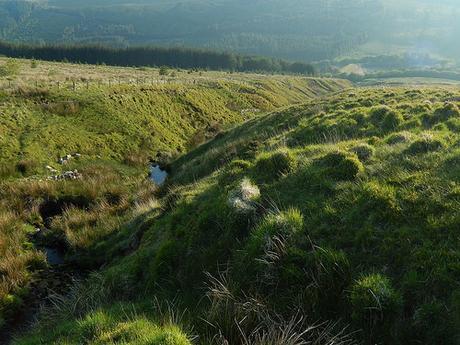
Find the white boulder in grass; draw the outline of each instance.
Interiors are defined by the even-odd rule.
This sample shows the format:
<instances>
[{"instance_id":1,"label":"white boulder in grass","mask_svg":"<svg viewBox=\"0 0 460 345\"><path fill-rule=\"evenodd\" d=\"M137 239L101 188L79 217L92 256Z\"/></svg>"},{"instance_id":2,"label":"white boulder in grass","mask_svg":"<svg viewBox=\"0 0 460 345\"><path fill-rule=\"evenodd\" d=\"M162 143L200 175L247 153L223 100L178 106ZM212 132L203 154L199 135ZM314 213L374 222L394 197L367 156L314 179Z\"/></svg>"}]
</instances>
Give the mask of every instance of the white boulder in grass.
<instances>
[{"instance_id":1,"label":"white boulder in grass","mask_svg":"<svg viewBox=\"0 0 460 345\"><path fill-rule=\"evenodd\" d=\"M231 208L233 208L236 212L246 214L255 211L258 201L260 197L260 192L259 188L255 185L247 178L244 178L237 187L229 193L228 204Z\"/></svg>"}]
</instances>

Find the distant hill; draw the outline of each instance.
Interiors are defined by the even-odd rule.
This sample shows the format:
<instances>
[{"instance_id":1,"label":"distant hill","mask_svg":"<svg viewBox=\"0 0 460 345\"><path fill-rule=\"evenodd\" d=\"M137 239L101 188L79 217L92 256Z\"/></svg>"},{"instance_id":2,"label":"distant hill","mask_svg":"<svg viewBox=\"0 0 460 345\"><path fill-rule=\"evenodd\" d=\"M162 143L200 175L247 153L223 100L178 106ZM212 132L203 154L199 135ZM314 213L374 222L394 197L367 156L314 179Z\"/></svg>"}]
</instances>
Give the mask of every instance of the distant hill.
<instances>
[{"instance_id":1,"label":"distant hill","mask_svg":"<svg viewBox=\"0 0 460 345\"><path fill-rule=\"evenodd\" d=\"M85 0L79 1L58 0L42 1L0 0L0 39L7 40L62 43L77 42L102 42L120 46L143 44L192 46L235 51L247 54L265 55L295 60L312 61L359 54L383 54L405 50L449 56L458 56L460 51L454 43L460 28L457 22L458 12L453 1L417 1L349 0L345 1L329 0L264 0L246 1L238 0L222 1L193 0L183 1L138 0L128 1Z\"/></svg>"}]
</instances>

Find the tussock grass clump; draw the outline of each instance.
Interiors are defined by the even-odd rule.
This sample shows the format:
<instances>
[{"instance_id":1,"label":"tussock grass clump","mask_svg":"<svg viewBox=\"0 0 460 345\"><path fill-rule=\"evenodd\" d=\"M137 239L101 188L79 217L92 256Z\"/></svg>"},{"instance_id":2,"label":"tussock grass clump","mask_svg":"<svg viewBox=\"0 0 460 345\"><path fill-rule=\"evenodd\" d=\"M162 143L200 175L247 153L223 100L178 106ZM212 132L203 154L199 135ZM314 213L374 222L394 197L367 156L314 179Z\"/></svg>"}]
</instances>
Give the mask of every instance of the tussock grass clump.
<instances>
[{"instance_id":1,"label":"tussock grass clump","mask_svg":"<svg viewBox=\"0 0 460 345\"><path fill-rule=\"evenodd\" d=\"M180 262L180 258L178 254L184 251L184 245L175 241L169 240L163 242L155 254L155 256L151 265L152 280L157 283L160 281L175 278L176 274L175 269Z\"/></svg>"},{"instance_id":2,"label":"tussock grass clump","mask_svg":"<svg viewBox=\"0 0 460 345\"><path fill-rule=\"evenodd\" d=\"M228 165L229 169L245 170L249 170L250 169L252 165L251 162L244 160L234 160Z\"/></svg>"},{"instance_id":3,"label":"tussock grass clump","mask_svg":"<svg viewBox=\"0 0 460 345\"><path fill-rule=\"evenodd\" d=\"M396 196L395 189L391 186L373 181L371 181L363 185L359 199L359 204L361 207L361 214L378 221L381 223L385 223L397 220L401 214L401 209Z\"/></svg>"},{"instance_id":4,"label":"tussock grass clump","mask_svg":"<svg viewBox=\"0 0 460 345\"><path fill-rule=\"evenodd\" d=\"M13 177L16 175L17 175L17 170L15 164L11 162L3 162L5 163L0 163L0 177L3 179L5 179Z\"/></svg>"},{"instance_id":5,"label":"tussock grass clump","mask_svg":"<svg viewBox=\"0 0 460 345\"><path fill-rule=\"evenodd\" d=\"M371 109L370 114L370 118L373 123L378 127L385 131L389 131L395 129L404 122L404 118L398 111L391 108L387 106L378 106L380 107L375 107Z\"/></svg>"},{"instance_id":6,"label":"tussock grass clump","mask_svg":"<svg viewBox=\"0 0 460 345\"><path fill-rule=\"evenodd\" d=\"M350 151L356 154L360 161L365 162L371 159L375 153L375 148L372 146L368 144L363 143L353 147Z\"/></svg>"},{"instance_id":7,"label":"tussock grass clump","mask_svg":"<svg viewBox=\"0 0 460 345\"><path fill-rule=\"evenodd\" d=\"M413 136L410 132L404 131L405 132L394 133L387 137L386 139L386 143L390 145L395 145L399 144L406 143L410 142Z\"/></svg>"},{"instance_id":8,"label":"tussock grass clump","mask_svg":"<svg viewBox=\"0 0 460 345\"><path fill-rule=\"evenodd\" d=\"M311 271L311 279L313 283L317 288L317 298L311 298L312 302L316 302L316 308L321 311L323 315L327 315L338 306L343 304L345 299L347 290L351 284L352 268L349 260L345 252L328 248L315 247Z\"/></svg>"},{"instance_id":9,"label":"tussock grass clump","mask_svg":"<svg viewBox=\"0 0 460 345\"><path fill-rule=\"evenodd\" d=\"M302 232L304 222L303 217L299 210L295 209L291 209L266 216L258 226L252 231L246 247L246 251L252 258L256 258L263 254L270 255L270 253L276 250L278 244L283 243L283 247ZM278 249L282 249L279 246Z\"/></svg>"},{"instance_id":10,"label":"tussock grass clump","mask_svg":"<svg viewBox=\"0 0 460 345\"><path fill-rule=\"evenodd\" d=\"M251 162L244 160L235 160L231 162L230 162L224 171L221 178L221 182L228 185L232 183L237 179L248 172L252 167L253 166Z\"/></svg>"},{"instance_id":11,"label":"tussock grass clump","mask_svg":"<svg viewBox=\"0 0 460 345\"><path fill-rule=\"evenodd\" d=\"M208 344L283 345L327 344L350 345L355 344L347 329L338 324L327 322L313 326L310 320L298 313L287 318L273 310L261 296L244 294L241 296L236 292L231 280L225 275L221 273L217 278L208 273L209 278L207 296L210 301L211 305L205 316L206 323L210 329L208 338L204 339L203 344Z\"/></svg>"},{"instance_id":12,"label":"tussock grass clump","mask_svg":"<svg viewBox=\"0 0 460 345\"><path fill-rule=\"evenodd\" d=\"M21 65L18 59L11 59L6 60L5 64L0 65L0 77L12 76L16 76L21 70Z\"/></svg>"},{"instance_id":13,"label":"tussock grass clump","mask_svg":"<svg viewBox=\"0 0 460 345\"><path fill-rule=\"evenodd\" d=\"M289 150L285 149L281 149L274 152L265 152L258 156L255 165L256 171L258 176L262 176L270 179L274 179L282 177L284 175L294 171L298 164L297 157Z\"/></svg>"},{"instance_id":14,"label":"tussock grass clump","mask_svg":"<svg viewBox=\"0 0 460 345\"><path fill-rule=\"evenodd\" d=\"M411 155L424 154L441 150L445 145L444 141L440 139L429 133L425 133L417 140L412 143L405 152Z\"/></svg>"},{"instance_id":15,"label":"tussock grass clump","mask_svg":"<svg viewBox=\"0 0 460 345\"><path fill-rule=\"evenodd\" d=\"M134 306L124 305L117 305L108 309L104 309L100 308L90 312L77 320L67 321L60 323L58 327L47 330L46 335L32 335L15 342L16 345L37 345L45 343L62 344L87 344L91 345L104 344L149 345L192 345L186 334L177 326L171 323L159 324L143 315L136 313Z\"/></svg>"},{"instance_id":16,"label":"tussock grass clump","mask_svg":"<svg viewBox=\"0 0 460 345\"><path fill-rule=\"evenodd\" d=\"M341 151L336 151L328 154L316 161L321 170L329 176L335 179L340 180L353 180L361 173L365 170L363 165L356 155Z\"/></svg>"},{"instance_id":17,"label":"tussock grass clump","mask_svg":"<svg viewBox=\"0 0 460 345\"><path fill-rule=\"evenodd\" d=\"M81 109L80 105L78 101L70 100L65 100L67 101L53 102L44 103L43 102L42 107L45 111L55 114L62 115L72 115L76 114L81 111L79 110Z\"/></svg>"},{"instance_id":18,"label":"tussock grass clump","mask_svg":"<svg viewBox=\"0 0 460 345\"><path fill-rule=\"evenodd\" d=\"M444 121L448 120L452 118L460 118L460 110L456 104L450 102L446 102L442 107L438 108L435 110L433 115L435 120L438 121Z\"/></svg>"},{"instance_id":19,"label":"tussock grass clump","mask_svg":"<svg viewBox=\"0 0 460 345\"><path fill-rule=\"evenodd\" d=\"M350 301L353 308L352 318L356 322L365 327L366 335L370 338L377 335L381 336L385 338L390 336L389 332L393 330L394 324L401 313L402 299L399 293L393 288L389 279L383 275L379 274L371 274L362 277L352 286L350 294Z\"/></svg>"}]
</instances>

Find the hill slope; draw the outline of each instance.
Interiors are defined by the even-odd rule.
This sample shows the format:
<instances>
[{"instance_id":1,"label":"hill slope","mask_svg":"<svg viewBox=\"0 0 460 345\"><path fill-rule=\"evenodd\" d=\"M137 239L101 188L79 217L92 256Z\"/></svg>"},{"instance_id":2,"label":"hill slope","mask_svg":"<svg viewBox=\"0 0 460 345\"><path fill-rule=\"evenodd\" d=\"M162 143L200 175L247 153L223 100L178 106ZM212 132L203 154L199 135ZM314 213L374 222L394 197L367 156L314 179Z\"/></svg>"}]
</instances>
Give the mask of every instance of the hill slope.
<instances>
[{"instance_id":1,"label":"hill slope","mask_svg":"<svg viewBox=\"0 0 460 345\"><path fill-rule=\"evenodd\" d=\"M76 278L83 278L87 272L111 261L112 256L120 256L119 246L113 244L123 227L143 206L150 203L155 187L146 177L152 161L163 163L214 136L223 129L272 110L349 87L349 83L339 80L254 75L207 72L175 71L168 76L159 76L158 69L141 69L47 63L34 61L0 59L0 144L2 148L0 154L0 327L8 333L16 324L27 323L22 317L33 315L38 305L46 299L50 292L66 293ZM148 334L158 330L159 338L175 328L157 329L154 324L147 324ZM72 217L72 224L65 222L64 217ZM146 323L141 319L139 327ZM0 338L7 338L2 332Z\"/></svg>"},{"instance_id":2,"label":"hill slope","mask_svg":"<svg viewBox=\"0 0 460 345\"><path fill-rule=\"evenodd\" d=\"M40 62L40 66L31 68L28 60L13 60L20 72L3 80L6 90L0 95L2 116L0 127L2 131L0 160L4 161L20 159L35 160L37 164L51 163L50 157L60 157L71 152L78 152L87 157L101 156L120 160L126 154L142 150L153 158L159 152L179 153L184 151L188 141L196 133L216 130L216 128L238 123L264 112L350 86L347 82L338 80L282 77L269 78L255 75L231 75L210 72L194 76L184 72L175 72L175 77L160 79L157 69L129 69L58 64ZM76 82L78 90L73 89ZM81 79L74 78L77 74ZM112 86L107 85L112 80Z\"/></svg>"},{"instance_id":3,"label":"hill slope","mask_svg":"<svg viewBox=\"0 0 460 345\"><path fill-rule=\"evenodd\" d=\"M252 120L220 134L214 139L173 162L168 182L151 196L120 229L107 245L93 244L86 247L91 263L110 258L108 267L93 275L44 320L32 335L16 342L20 344L57 343L100 343L102 339L138 344L147 343L133 334L132 329L147 330L151 321L168 328L172 322L181 324L188 337L199 334L196 344L300 344L304 341L345 344L361 341L367 344L457 344L459 339L460 310L458 234L459 214L458 174L460 114L457 103L459 93L454 88L429 88L357 89L282 110ZM56 217L55 222L70 233L82 232L86 224L75 209ZM180 340L172 339L166 344L183 344ZM171 316L171 308L180 311ZM123 308L136 312L122 313ZM314 324L318 327L302 332Z\"/></svg>"}]
</instances>

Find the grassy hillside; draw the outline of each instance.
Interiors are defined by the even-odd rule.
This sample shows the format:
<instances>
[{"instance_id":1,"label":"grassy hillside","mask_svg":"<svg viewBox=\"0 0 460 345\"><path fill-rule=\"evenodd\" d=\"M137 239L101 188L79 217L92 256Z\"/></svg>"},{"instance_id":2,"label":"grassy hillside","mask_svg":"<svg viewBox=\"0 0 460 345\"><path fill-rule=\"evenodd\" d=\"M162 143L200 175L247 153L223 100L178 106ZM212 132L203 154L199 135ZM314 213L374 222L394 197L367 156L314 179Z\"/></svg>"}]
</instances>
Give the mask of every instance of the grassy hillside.
<instances>
[{"instance_id":1,"label":"grassy hillside","mask_svg":"<svg viewBox=\"0 0 460 345\"><path fill-rule=\"evenodd\" d=\"M424 88L375 88L350 90L268 114L221 133L212 140L172 162L168 182L136 206L126 221L118 217L119 230L100 241L87 240L90 217L74 206L53 219L52 233L64 228L67 238L85 238L77 259L80 265L108 264L60 299L55 309L45 312L35 330L15 344L65 343L196 344L318 344L390 344L458 344L460 324L459 256L458 135L460 127L459 92L455 88L433 86ZM112 217L106 216L108 226L99 220L91 232L109 232ZM171 330L173 324L180 324L182 331ZM150 340L161 333L166 340Z\"/></svg>"},{"instance_id":2,"label":"grassy hillside","mask_svg":"<svg viewBox=\"0 0 460 345\"><path fill-rule=\"evenodd\" d=\"M0 333L0 339L21 324L25 324L41 302L52 292L67 294L72 287L74 279L82 279L90 271L112 262L113 258L133 252L140 237L136 227L143 210L155 204L153 197L157 187L146 179L151 161L163 163L207 140L226 128L272 110L349 87L348 82L337 80L219 73L175 71L168 76L160 75L157 69L126 69L101 66L71 65L22 60L0 59L0 177L0 325L6 333ZM112 331L114 339L121 333L138 333L139 328L145 328L145 341L159 341L164 338L187 340L173 325L160 326L151 320L127 311L125 316L133 314L133 322L102 312L87 317L96 319L87 322L106 322L107 332ZM111 313L126 309L114 305ZM109 342L100 337L99 342Z\"/></svg>"},{"instance_id":3,"label":"grassy hillside","mask_svg":"<svg viewBox=\"0 0 460 345\"><path fill-rule=\"evenodd\" d=\"M0 161L21 159L42 167L67 154L77 152L88 158L102 157L120 160L126 155L140 150L154 158L157 152L179 153L184 151L190 138L201 131L214 131L221 127L241 122L258 114L346 87L347 83L342 81L284 77L269 78L253 75L231 75L225 79L225 74L205 73L195 79L186 72L177 72L175 76L162 83L157 70L116 69L101 67L41 63L33 69L27 60L9 60L3 64L14 63L18 72L8 77L11 81L4 80L5 90L0 94L2 114L1 125L2 131ZM73 86L76 81L69 76L80 76L76 91ZM106 85L113 78L113 86Z\"/></svg>"}]
</instances>

